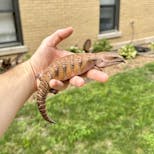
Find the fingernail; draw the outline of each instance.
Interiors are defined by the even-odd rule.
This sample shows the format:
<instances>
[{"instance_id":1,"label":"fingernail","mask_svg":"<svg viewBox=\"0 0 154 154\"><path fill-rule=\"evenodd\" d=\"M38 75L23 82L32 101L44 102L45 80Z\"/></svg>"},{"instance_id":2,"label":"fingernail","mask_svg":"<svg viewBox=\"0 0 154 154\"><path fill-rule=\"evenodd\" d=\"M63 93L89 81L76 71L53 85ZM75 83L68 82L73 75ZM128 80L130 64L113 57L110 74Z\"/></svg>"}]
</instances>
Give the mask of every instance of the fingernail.
<instances>
[{"instance_id":1,"label":"fingernail","mask_svg":"<svg viewBox=\"0 0 154 154\"><path fill-rule=\"evenodd\" d=\"M80 87L84 85L84 80L80 77L77 76L73 78L72 84L75 86Z\"/></svg>"},{"instance_id":2,"label":"fingernail","mask_svg":"<svg viewBox=\"0 0 154 154\"><path fill-rule=\"evenodd\" d=\"M106 73L96 70L92 70L88 72L87 75L88 78L101 82L106 82L108 79L108 75Z\"/></svg>"}]
</instances>

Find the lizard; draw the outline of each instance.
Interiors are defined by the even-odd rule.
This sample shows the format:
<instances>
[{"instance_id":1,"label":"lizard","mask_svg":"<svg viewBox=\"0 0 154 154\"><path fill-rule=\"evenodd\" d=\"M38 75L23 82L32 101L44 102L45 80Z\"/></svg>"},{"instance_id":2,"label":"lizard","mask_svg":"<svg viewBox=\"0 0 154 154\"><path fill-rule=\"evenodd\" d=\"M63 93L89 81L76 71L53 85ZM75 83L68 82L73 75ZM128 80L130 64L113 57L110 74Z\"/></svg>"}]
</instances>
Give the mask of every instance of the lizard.
<instances>
[{"instance_id":1,"label":"lizard","mask_svg":"<svg viewBox=\"0 0 154 154\"><path fill-rule=\"evenodd\" d=\"M39 77L40 83L38 87L37 94L37 102L38 108L43 118L47 121L51 123L55 123L55 121L48 117L46 110L46 98L51 89L49 85L49 81L52 79L56 79L61 81L65 81L68 80L74 76L79 75L81 75L94 68L98 70L101 70L102 68L117 64L125 61L124 60L124 59L116 53L114 52L100 52L98 53L80 53L72 54L59 58L52 62L49 66L44 72L39 74ZM52 91L53 93L56 91Z\"/></svg>"}]
</instances>

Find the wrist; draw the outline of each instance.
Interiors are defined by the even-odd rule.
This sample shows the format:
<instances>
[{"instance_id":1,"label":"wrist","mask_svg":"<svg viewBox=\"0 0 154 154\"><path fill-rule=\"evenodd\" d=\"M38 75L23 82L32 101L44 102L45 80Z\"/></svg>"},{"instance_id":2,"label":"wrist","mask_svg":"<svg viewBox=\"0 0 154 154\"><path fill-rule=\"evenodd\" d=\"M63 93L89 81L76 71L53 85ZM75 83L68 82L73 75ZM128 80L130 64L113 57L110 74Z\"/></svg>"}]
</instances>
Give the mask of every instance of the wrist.
<instances>
[{"instance_id":1,"label":"wrist","mask_svg":"<svg viewBox=\"0 0 154 154\"><path fill-rule=\"evenodd\" d=\"M32 89L33 92L37 90L37 86L36 77L33 67L30 60L27 60L27 61L23 63L23 67L26 75L27 75L27 79L28 79L30 83L31 81Z\"/></svg>"}]
</instances>

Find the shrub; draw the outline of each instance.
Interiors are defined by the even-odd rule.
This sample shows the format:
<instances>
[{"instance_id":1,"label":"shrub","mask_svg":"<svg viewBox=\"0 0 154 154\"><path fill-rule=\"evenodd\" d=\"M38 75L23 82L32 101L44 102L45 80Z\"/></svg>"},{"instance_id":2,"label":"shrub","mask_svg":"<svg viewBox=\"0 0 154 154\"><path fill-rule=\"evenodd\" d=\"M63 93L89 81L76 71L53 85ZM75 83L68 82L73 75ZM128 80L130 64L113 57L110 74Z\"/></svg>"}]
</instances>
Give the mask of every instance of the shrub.
<instances>
[{"instance_id":1,"label":"shrub","mask_svg":"<svg viewBox=\"0 0 154 154\"><path fill-rule=\"evenodd\" d=\"M113 48L112 47L110 43L107 39L102 39L97 41L96 41L93 46L93 52L98 52L105 51L109 51Z\"/></svg>"},{"instance_id":2,"label":"shrub","mask_svg":"<svg viewBox=\"0 0 154 154\"><path fill-rule=\"evenodd\" d=\"M126 45L119 49L118 53L122 56L127 59L135 58L137 53L136 49L135 49L134 45L130 44Z\"/></svg>"},{"instance_id":3,"label":"shrub","mask_svg":"<svg viewBox=\"0 0 154 154\"><path fill-rule=\"evenodd\" d=\"M4 68L0 67L0 74L4 72L6 70Z\"/></svg>"},{"instance_id":4,"label":"shrub","mask_svg":"<svg viewBox=\"0 0 154 154\"><path fill-rule=\"evenodd\" d=\"M69 51L75 53L84 53L84 50L83 50L76 46L70 46L70 48L66 49Z\"/></svg>"},{"instance_id":5,"label":"shrub","mask_svg":"<svg viewBox=\"0 0 154 154\"><path fill-rule=\"evenodd\" d=\"M149 46L150 50L153 51L154 51L154 42L151 42Z\"/></svg>"},{"instance_id":6,"label":"shrub","mask_svg":"<svg viewBox=\"0 0 154 154\"><path fill-rule=\"evenodd\" d=\"M25 61L29 59L31 59L29 58L33 55L31 54L33 53L29 52L25 54L24 54L22 58L23 61Z\"/></svg>"}]
</instances>

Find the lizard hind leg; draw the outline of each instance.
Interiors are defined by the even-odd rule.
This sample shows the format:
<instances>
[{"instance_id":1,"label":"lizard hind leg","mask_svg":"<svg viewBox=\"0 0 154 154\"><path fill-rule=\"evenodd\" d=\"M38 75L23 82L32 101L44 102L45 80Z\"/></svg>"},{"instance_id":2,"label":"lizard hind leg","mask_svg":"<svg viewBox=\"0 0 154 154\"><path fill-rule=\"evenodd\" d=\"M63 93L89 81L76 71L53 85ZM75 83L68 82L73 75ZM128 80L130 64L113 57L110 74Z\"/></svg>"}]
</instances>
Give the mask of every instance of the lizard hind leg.
<instances>
[{"instance_id":1,"label":"lizard hind leg","mask_svg":"<svg viewBox=\"0 0 154 154\"><path fill-rule=\"evenodd\" d=\"M50 116L47 115L46 108L46 98L49 91L49 86L47 82L45 81L41 81L37 92L37 102L38 108L40 112L40 113L44 119L50 123L53 123L54 125L55 121L48 117Z\"/></svg>"}]
</instances>

